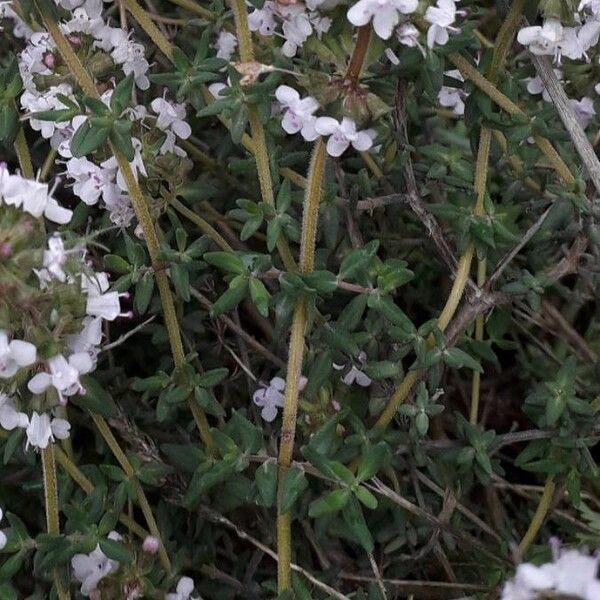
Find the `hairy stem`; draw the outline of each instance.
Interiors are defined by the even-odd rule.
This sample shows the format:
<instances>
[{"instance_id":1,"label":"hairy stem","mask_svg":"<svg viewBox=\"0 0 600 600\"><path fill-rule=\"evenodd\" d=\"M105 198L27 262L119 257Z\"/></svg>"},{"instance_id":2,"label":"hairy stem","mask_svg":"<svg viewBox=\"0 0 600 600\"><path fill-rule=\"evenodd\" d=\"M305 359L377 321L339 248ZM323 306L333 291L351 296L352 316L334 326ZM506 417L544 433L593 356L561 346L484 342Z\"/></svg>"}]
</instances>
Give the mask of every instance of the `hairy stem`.
<instances>
[{"instance_id":1,"label":"hairy stem","mask_svg":"<svg viewBox=\"0 0 600 600\"><path fill-rule=\"evenodd\" d=\"M98 430L116 459L127 476L135 481L136 496L141 509L151 534L159 540L159 557L163 566L169 574L171 571L171 563L163 544L160 532L148 501L142 487L137 480L134 469L109 427L105 419L100 415L96 413L90 413L95 424Z\"/></svg>"},{"instance_id":2,"label":"hairy stem","mask_svg":"<svg viewBox=\"0 0 600 600\"><path fill-rule=\"evenodd\" d=\"M268 152L264 129L260 120L257 108L249 103L247 110L251 133L262 199L266 203L271 206L275 205L272 180L269 163ZM246 5L244 0L231 0L230 2L234 15L240 59L242 63L252 62L254 58L252 40L248 22ZM277 242L277 247L279 254L286 269L292 271L296 270L296 265L288 243L284 237L280 236Z\"/></svg>"},{"instance_id":3,"label":"hairy stem","mask_svg":"<svg viewBox=\"0 0 600 600\"><path fill-rule=\"evenodd\" d=\"M46 519L48 533L52 535L59 535L60 531L58 497L58 490L54 452L54 444L50 442L47 447L42 449L41 454L43 473ZM56 592L59 600L69 600L70 596L61 579L57 569L54 569L53 576Z\"/></svg>"},{"instance_id":4,"label":"hairy stem","mask_svg":"<svg viewBox=\"0 0 600 600\"><path fill-rule=\"evenodd\" d=\"M19 127L14 143L14 147L22 174L26 179L34 179L35 176L30 153L25 136L23 128Z\"/></svg>"},{"instance_id":5,"label":"hairy stem","mask_svg":"<svg viewBox=\"0 0 600 600\"><path fill-rule=\"evenodd\" d=\"M289 345L282 427L278 459L278 505L280 505L283 494L283 480L291 464L294 445L299 391L307 316L306 300L301 297L297 302L294 310ZM315 143L308 174L308 182L304 202L299 267L302 273L313 271L321 184L323 179L326 160L325 147L320 137ZM278 507L277 526L277 546L279 558L278 567L278 589L280 593L291 586L291 515L289 511L283 512Z\"/></svg>"},{"instance_id":6,"label":"hairy stem","mask_svg":"<svg viewBox=\"0 0 600 600\"><path fill-rule=\"evenodd\" d=\"M55 455L56 461L71 478L88 496L94 489L94 485L69 458L64 452L55 446ZM143 539L151 534L123 512L119 517L120 522L124 524L129 530L136 534L139 538Z\"/></svg>"}]
</instances>

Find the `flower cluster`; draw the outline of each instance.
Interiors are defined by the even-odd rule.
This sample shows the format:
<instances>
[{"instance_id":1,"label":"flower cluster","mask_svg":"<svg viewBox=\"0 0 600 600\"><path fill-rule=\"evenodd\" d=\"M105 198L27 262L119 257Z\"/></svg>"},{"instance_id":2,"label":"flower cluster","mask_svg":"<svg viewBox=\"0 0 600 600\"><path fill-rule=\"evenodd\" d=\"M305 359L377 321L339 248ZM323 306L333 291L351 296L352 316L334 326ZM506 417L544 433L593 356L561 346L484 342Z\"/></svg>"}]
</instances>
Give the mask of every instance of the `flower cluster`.
<instances>
[{"instance_id":1,"label":"flower cluster","mask_svg":"<svg viewBox=\"0 0 600 600\"><path fill-rule=\"evenodd\" d=\"M329 136L327 144L327 151L331 156L338 157L344 153L350 145L358 151L367 151L372 145L375 134L374 130L357 131L356 123L348 117L344 117L341 122L331 117L316 117L314 114L319 107L317 100L311 97L301 98L298 92L285 84L277 88L275 95L283 111L282 126L286 133L291 134L300 133L306 141L313 141L320 136Z\"/></svg>"},{"instance_id":2,"label":"flower cluster","mask_svg":"<svg viewBox=\"0 0 600 600\"><path fill-rule=\"evenodd\" d=\"M86 249L77 245L67 250L61 236L55 233L48 238L46 248L39 252L37 242L44 237L39 228L39 223L32 223L30 215L41 216L43 202L54 221L69 221L71 212L59 207L47 191L47 185L29 180L2 167L0 171L1 192L0 201L12 211L6 210L5 217L11 225L5 229L6 237L3 246L12 270L4 285L3 305L8 307L8 320L0 325L0 379L4 380L0 393L0 425L6 430L25 429L28 445L44 449L52 440L68 438L70 426L66 420L54 414L70 395L86 393L79 377L94 371L102 338L102 323L131 314L121 312L119 292L110 291L107 273L94 271L91 265L86 264ZM25 298L32 310L32 314L10 319L11 311L18 311ZM28 392L33 395L31 402L24 401L25 393L17 384L34 369L34 375L26 378ZM31 416L18 407L23 405L32 407ZM63 211L65 219L57 219L54 211Z\"/></svg>"},{"instance_id":3,"label":"flower cluster","mask_svg":"<svg viewBox=\"0 0 600 600\"><path fill-rule=\"evenodd\" d=\"M318 0L309 1L305 4L292 2L286 3L267 0L261 9L256 9L248 15L250 29L259 33L264 36L271 36L276 34L277 25L281 23L281 34L285 41L281 49L282 54L287 57L293 57L308 38L315 31L319 36L329 30L331 23L331 19L323 16L315 10L322 2Z\"/></svg>"},{"instance_id":4,"label":"flower cluster","mask_svg":"<svg viewBox=\"0 0 600 600\"><path fill-rule=\"evenodd\" d=\"M22 108L30 117L29 124L43 136L66 162L65 178L73 183L73 191L85 204L94 205L101 199L114 225L125 228L131 224L135 216L125 183L112 154L108 156L100 150L87 156L72 156L72 141L75 133L87 124L90 115L80 114L65 120L53 118L51 112L65 110L68 102L76 106L75 90L71 81L61 75L60 57L49 34L41 31L28 36L26 48L19 54L19 69L24 87L20 100ZM148 71L149 65L144 55L144 47L121 28L109 26L102 18L102 0L62 0L56 4L72 12L72 19L60 23L60 28L74 49L83 54L93 52L94 70L98 72L98 86L103 90L101 100L110 110L115 76L108 80L105 73L133 77L138 89L145 90L149 87ZM149 115L144 106L127 107L121 116L130 121L136 127L130 138L136 155L130 165L136 175L147 176L146 162L168 154L183 158L187 154L176 144L177 138L186 139L192 132L185 119L186 113L183 105L168 101L165 97L153 100L151 107L156 116ZM142 160L143 136L153 140L152 151ZM160 143L153 143L157 135ZM49 200L50 212L54 205Z\"/></svg>"}]
</instances>

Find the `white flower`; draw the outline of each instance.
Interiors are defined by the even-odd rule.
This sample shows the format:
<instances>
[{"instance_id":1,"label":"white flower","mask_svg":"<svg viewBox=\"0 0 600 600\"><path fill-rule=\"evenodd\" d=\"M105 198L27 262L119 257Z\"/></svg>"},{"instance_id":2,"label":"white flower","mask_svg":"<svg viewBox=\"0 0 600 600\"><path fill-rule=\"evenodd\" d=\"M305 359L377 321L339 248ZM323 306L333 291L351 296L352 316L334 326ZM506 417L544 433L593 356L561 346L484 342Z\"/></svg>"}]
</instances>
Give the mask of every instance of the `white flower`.
<instances>
[{"instance_id":1,"label":"white flower","mask_svg":"<svg viewBox=\"0 0 600 600\"><path fill-rule=\"evenodd\" d=\"M282 53L287 57L292 57L296 54L298 47L301 47L312 32L312 27L309 16L302 5L298 4L291 4L287 6L278 5L278 13L283 19L282 29L283 37L286 41L282 47Z\"/></svg>"},{"instance_id":2,"label":"white flower","mask_svg":"<svg viewBox=\"0 0 600 600\"><path fill-rule=\"evenodd\" d=\"M358 151L367 151L372 145L374 132L371 130L357 131L355 122L347 117L342 118L341 123L331 117L320 117L316 119L315 128L320 135L330 136L327 142L327 151L331 156L338 157L351 145Z\"/></svg>"},{"instance_id":3,"label":"white flower","mask_svg":"<svg viewBox=\"0 0 600 600\"><path fill-rule=\"evenodd\" d=\"M64 225L70 221L72 214L71 210L60 207L49 191L47 184L23 178L19 175L9 175L4 168L0 168L0 199L5 203L22 209L38 219L43 215L51 221Z\"/></svg>"},{"instance_id":4,"label":"white flower","mask_svg":"<svg viewBox=\"0 0 600 600\"><path fill-rule=\"evenodd\" d=\"M66 401L65 397L77 394L82 394L86 392L79 380L79 375L89 373L93 368L93 364L89 355L85 352L70 354L68 361L64 356L59 354L48 360L49 373L45 372L41 372L35 375L28 383L28 389L35 394L40 394L46 391L50 387L54 387L58 394L60 403L65 405Z\"/></svg>"},{"instance_id":5,"label":"white flower","mask_svg":"<svg viewBox=\"0 0 600 600\"><path fill-rule=\"evenodd\" d=\"M592 99L588 97L583 97L581 100L569 99L569 102L575 113L577 119L584 130L596 114L593 105Z\"/></svg>"},{"instance_id":6,"label":"white flower","mask_svg":"<svg viewBox=\"0 0 600 600\"><path fill-rule=\"evenodd\" d=\"M145 177L147 177L146 169L141 155L142 145L140 140L136 138L131 139L134 150L134 159L129 163L137 182L138 178L138 173L141 173ZM118 165L116 158L113 156L101 163L101 167L105 169L117 169ZM126 193L128 189L125 180L120 169L118 169L116 181L120 189Z\"/></svg>"},{"instance_id":7,"label":"white flower","mask_svg":"<svg viewBox=\"0 0 600 600\"><path fill-rule=\"evenodd\" d=\"M117 571L119 567L119 562L108 558L97 545L94 551L89 554L77 554L72 557L71 562L75 578L82 583L80 591L82 595L88 597L97 587L100 581L105 577ZM108 536L109 539L118 540L122 539L120 535L115 532L111 532Z\"/></svg>"},{"instance_id":8,"label":"white flower","mask_svg":"<svg viewBox=\"0 0 600 600\"><path fill-rule=\"evenodd\" d=\"M131 203L130 197L121 190L117 184L110 184L103 190L103 200L107 209L110 214L110 221L121 227L128 227L135 216L135 213Z\"/></svg>"},{"instance_id":9,"label":"white flower","mask_svg":"<svg viewBox=\"0 0 600 600\"><path fill-rule=\"evenodd\" d=\"M542 94L543 99L547 102L551 100L549 95L540 77L536 76L537 77L526 79L527 83L526 87L528 92L533 95ZM563 75L561 69L553 69L556 76L559 81L563 81Z\"/></svg>"},{"instance_id":10,"label":"white flower","mask_svg":"<svg viewBox=\"0 0 600 600\"><path fill-rule=\"evenodd\" d=\"M179 579L176 589L176 592L166 594L165 600L197 600L197 598L192 598L191 595L193 591L194 587L194 582L191 578L187 577L183 577Z\"/></svg>"},{"instance_id":11,"label":"white flower","mask_svg":"<svg viewBox=\"0 0 600 600\"><path fill-rule=\"evenodd\" d=\"M279 377L272 378L268 387L256 390L253 395L253 400L256 405L262 407L261 414L262 418L268 422L272 422L277 417L278 407L284 407L284 397L283 392L285 388L285 380Z\"/></svg>"},{"instance_id":12,"label":"white flower","mask_svg":"<svg viewBox=\"0 0 600 600\"><path fill-rule=\"evenodd\" d=\"M61 84L59 85L50 87L42 93L31 90L26 90L21 97L20 101L23 108L27 113L32 113L58 109L64 109L65 105L57 97L58 93L71 98L73 92L71 86L67 84ZM56 129L60 130L69 127L69 122L58 122L50 120L39 120L32 117L29 121L32 129L39 131L44 139L51 139Z\"/></svg>"},{"instance_id":13,"label":"white flower","mask_svg":"<svg viewBox=\"0 0 600 600\"><path fill-rule=\"evenodd\" d=\"M422 54L425 56L425 51L418 41L419 37L419 30L411 23L407 22L401 24L396 30L395 34L399 42L404 45L410 47L418 47Z\"/></svg>"},{"instance_id":14,"label":"white flower","mask_svg":"<svg viewBox=\"0 0 600 600\"><path fill-rule=\"evenodd\" d=\"M256 9L248 15L248 20L250 31L258 31L260 35L267 36L273 35L276 26L275 15L277 9L275 4L272 0L267 0L263 5L263 9Z\"/></svg>"},{"instance_id":15,"label":"white flower","mask_svg":"<svg viewBox=\"0 0 600 600\"><path fill-rule=\"evenodd\" d=\"M308 141L314 141L319 135L315 129L316 117L312 116L319 106L317 100L310 96L300 100L299 92L288 86L282 85L276 89L275 96L284 109L284 115L282 121L282 128L289 134L294 134L300 131L304 139Z\"/></svg>"},{"instance_id":16,"label":"white flower","mask_svg":"<svg viewBox=\"0 0 600 600\"><path fill-rule=\"evenodd\" d=\"M467 95L462 89L443 85L438 93L438 100L441 106L451 108L456 115L463 115L465 107L464 100ZM445 75L462 82L465 81L458 70L445 71Z\"/></svg>"},{"instance_id":17,"label":"white flower","mask_svg":"<svg viewBox=\"0 0 600 600\"><path fill-rule=\"evenodd\" d=\"M217 50L216 56L227 61L231 59L237 45L237 39L235 35L225 30L221 30L217 39L213 47Z\"/></svg>"},{"instance_id":18,"label":"white flower","mask_svg":"<svg viewBox=\"0 0 600 600\"><path fill-rule=\"evenodd\" d=\"M350 369L341 379L343 383L349 386L355 383L362 387L369 387L372 382L371 378L367 375L355 365L353 364ZM362 365L366 364L367 360L367 354L362 350L358 355L357 360ZM344 365L333 364L334 369L339 370L345 369Z\"/></svg>"},{"instance_id":19,"label":"white flower","mask_svg":"<svg viewBox=\"0 0 600 600\"><path fill-rule=\"evenodd\" d=\"M274 420L277 415L277 408L282 408L285 401L285 397L282 393L285 389L285 380L280 377L273 377L269 383L268 387L256 390L252 396L252 400L257 406L261 406L260 416L269 423ZM302 391L306 387L307 379L301 375L298 384L298 391Z\"/></svg>"},{"instance_id":20,"label":"white flower","mask_svg":"<svg viewBox=\"0 0 600 600\"><path fill-rule=\"evenodd\" d=\"M86 302L86 313L90 316L100 317L111 322L118 317L128 318L132 316L131 312L121 312L120 298L130 296L126 293L108 292L107 293L95 295L89 295Z\"/></svg>"},{"instance_id":21,"label":"white flower","mask_svg":"<svg viewBox=\"0 0 600 600\"><path fill-rule=\"evenodd\" d=\"M152 101L151 106L152 110L158 115L156 122L156 126L163 131L171 130L179 137L186 140L191 134L191 128L185 120L186 116L186 110L184 105L170 102L163 98L157 98Z\"/></svg>"},{"instance_id":22,"label":"white flower","mask_svg":"<svg viewBox=\"0 0 600 600\"><path fill-rule=\"evenodd\" d=\"M433 48L435 44L441 45L445 45L449 38L448 30L455 33L459 31L456 27L452 27L458 13L454 0L437 0L437 7L429 6L423 18L431 24L427 33L427 43L429 48Z\"/></svg>"},{"instance_id":23,"label":"white flower","mask_svg":"<svg viewBox=\"0 0 600 600\"><path fill-rule=\"evenodd\" d=\"M553 55L557 54L559 45L563 36L563 28L559 20L549 18L544 21L543 26L532 26L521 29L517 35L517 39L520 44L527 46L530 52L537 55Z\"/></svg>"},{"instance_id":24,"label":"white flower","mask_svg":"<svg viewBox=\"0 0 600 600\"><path fill-rule=\"evenodd\" d=\"M127 39L116 44L111 54L111 56L116 64L120 64L125 75L133 74L136 85L142 90L148 89L150 85L149 79L146 75L149 68L149 64L144 56L144 46Z\"/></svg>"},{"instance_id":25,"label":"white flower","mask_svg":"<svg viewBox=\"0 0 600 600\"><path fill-rule=\"evenodd\" d=\"M66 261L67 253L64 248L64 244L60 235L56 234L49 238L48 243L48 250L45 250L43 256L43 268L39 270L33 269L40 281L41 288L45 288L53 279L63 282L66 280L67 276L62 267Z\"/></svg>"},{"instance_id":26,"label":"white flower","mask_svg":"<svg viewBox=\"0 0 600 600\"><path fill-rule=\"evenodd\" d=\"M28 416L24 413L18 411L9 397L0 392L0 425L5 430L10 431L18 427L21 428L26 428L29 421Z\"/></svg>"},{"instance_id":27,"label":"white flower","mask_svg":"<svg viewBox=\"0 0 600 600\"><path fill-rule=\"evenodd\" d=\"M7 542L7 538L4 532L0 531L0 550L1 550L5 547ZM0 521L2 520L3 516L3 511L1 507L0 509Z\"/></svg>"},{"instance_id":28,"label":"white flower","mask_svg":"<svg viewBox=\"0 0 600 600\"><path fill-rule=\"evenodd\" d=\"M389 38L400 19L400 14L409 14L414 12L417 8L418 4L418 0L360 0L350 8L347 13L348 20L355 26L364 26L373 18L373 28L377 35L383 39Z\"/></svg>"},{"instance_id":29,"label":"white flower","mask_svg":"<svg viewBox=\"0 0 600 600\"><path fill-rule=\"evenodd\" d=\"M87 205L93 205L97 203L107 186L113 182L116 171L113 169L103 168L93 163L84 157L78 158L72 157L66 163L66 172L68 177L75 181L73 188L74 193Z\"/></svg>"},{"instance_id":30,"label":"white flower","mask_svg":"<svg viewBox=\"0 0 600 600\"><path fill-rule=\"evenodd\" d=\"M9 342L7 332L0 329L0 377L5 379L13 377L21 367L30 366L36 362L36 347L32 344L25 341L14 339Z\"/></svg>"},{"instance_id":31,"label":"white flower","mask_svg":"<svg viewBox=\"0 0 600 600\"><path fill-rule=\"evenodd\" d=\"M518 566L514 578L506 583L501 596L501 600L536 600L541 592L550 592L554 595L566 596L588 600L596 600L594 593L600 591L600 581L596 576L599 563L599 559L585 554L576 550L569 550L561 552L556 548L554 561L540 566L525 563Z\"/></svg>"},{"instance_id":32,"label":"white flower","mask_svg":"<svg viewBox=\"0 0 600 600\"><path fill-rule=\"evenodd\" d=\"M102 340L102 319L99 317L92 317L88 316L83 319L83 326L81 331L77 334L71 334L66 337L70 349L74 354L83 353L87 353L95 367L95 362L99 351L98 349Z\"/></svg>"},{"instance_id":33,"label":"white flower","mask_svg":"<svg viewBox=\"0 0 600 600\"><path fill-rule=\"evenodd\" d=\"M46 413L39 414L34 411L26 430L27 439L26 450L30 445L36 448L46 449L51 440L53 443L55 438L61 439L65 439L69 437L70 423L64 419L54 418L51 420L49 415Z\"/></svg>"}]
</instances>

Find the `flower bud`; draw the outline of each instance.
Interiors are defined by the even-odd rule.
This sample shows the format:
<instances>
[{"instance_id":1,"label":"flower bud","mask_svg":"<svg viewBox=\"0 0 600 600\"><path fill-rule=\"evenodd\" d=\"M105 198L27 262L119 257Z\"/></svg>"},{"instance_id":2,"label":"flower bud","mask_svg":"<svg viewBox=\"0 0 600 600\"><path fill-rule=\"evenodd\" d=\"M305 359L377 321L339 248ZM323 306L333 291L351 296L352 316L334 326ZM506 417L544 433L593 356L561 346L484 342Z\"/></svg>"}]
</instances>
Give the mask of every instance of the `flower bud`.
<instances>
[{"instance_id":1,"label":"flower bud","mask_svg":"<svg viewBox=\"0 0 600 600\"><path fill-rule=\"evenodd\" d=\"M143 551L149 554L156 554L159 548L159 542L157 538L153 536L147 536L144 540L142 546Z\"/></svg>"},{"instance_id":2,"label":"flower bud","mask_svg":"<svg viewBox=\"0 0 600 600\"><path fill-rule=\"evenodd\" d=\"M56 64L56 56L51 52L47 52L43 55L42 60L43 64L49 69L53 70L55 68Z\"/></svg>"}]
</instances>

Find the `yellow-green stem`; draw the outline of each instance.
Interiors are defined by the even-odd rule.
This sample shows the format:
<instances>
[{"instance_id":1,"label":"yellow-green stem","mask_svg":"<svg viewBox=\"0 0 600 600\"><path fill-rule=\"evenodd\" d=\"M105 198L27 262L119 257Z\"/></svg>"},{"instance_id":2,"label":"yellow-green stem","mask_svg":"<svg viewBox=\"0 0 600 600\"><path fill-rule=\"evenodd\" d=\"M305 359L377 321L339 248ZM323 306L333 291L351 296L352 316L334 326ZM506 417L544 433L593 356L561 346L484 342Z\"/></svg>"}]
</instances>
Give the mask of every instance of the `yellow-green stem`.
<instances>
[{"instance_id":1,"label":"yellow-green stem","mask_svg":"<svg viewBox=\"0 0 600 600\"><path fill-rule=\"evenodd\" d=\"M478 420L480 392L481 382L481 373L478 371L474 371L473 374L471 394L471 400L469 420L473 424L477 424ZM485 283L486 275L486 259L482 259L478 261L477 276L477 284L480 288ZM484 315L477 315L475 322L475 341L482 341L484 334Z\"/></svg>"},{"instance_id":2,"label":"yellow-green stem","mask_svg":"<svg viewBox=\"0 0 600 600\"><path fill-rule=\"evenodd\" d=\"M51 147L43 163L40 175L40 181L46 181L51 170L54 164L57 154L57 150Z\"/></svg>"},{"instance_id":3,"label":"yellow-green stem","mask_svg":"<svg viewBox=\"0 0 600 600\"><path fill-rule=\"evenodd\" d=\"M469 80L501 108L511 115L526 116L522 110L507 97L503 94L462 56L455 52L448 54L449 60L458 68L464 78ZM536 144L545 156L552 167L563 181L568 188L573 188L576 182L568 167L564 162L556 150L548 140L538 135L533 135Z\"/></svg>"},{"instance_id":4,"label":"yellow-green stem","mask_svg":"<svg viewBox=\"0 0 600 600\"><path fill-rule=\"evenodd\" d=\"M64 452L55 446L55 455L56 461L71 478L86 494L90 494L94 488L93 484L69 458ZM141 539L146 538L150 533L138 524L127 515L123 513L119 517L120 521Z\"/></svg>"},{"instance_id":5,"label":"yellow-green stem","mask_svg":"<svg viewBox=\"0 0 600 600\"><path fill-rule=\"evenodd\" d=\"M142 28L164 55L172 61L172 47L170 43L154 23L145 10L137 4L136 0L121 0L127 9Z\"/></svg>"},{"instance_id":6,"label":"yellow-green stem","mask_svg":"<svg viewBox=\"0 0 600 600\"><path fill-rule=\"evenodd\" d=\"M30 153L25 136L23 128L19 127L14 143L14 145L22 175L28 179L34 179L35 176Z\"/></svg>"},{"instance_id":7,"label":"yellow-green stem","mask_svg":"<svg viewBox=\"0 0 600 600\"><path fill-rule=\"evenodd\" d=\"M179 377L183 376L185 364L185 355L173 298L164 266L159 257L159 243L152 217L140 187L126 158L111 143L111 151L116 160L128 190L138 221L141 225L162 304L164 319L176 372ZM91 97L98 99L99 95L93 80L85 69L69 43L64 36L50 13L45 10L43 4L37 0L36 4L48 31L53 39L62 58L84 92ZM195 403L191 397L188 402L200 431L203 442L212 454L216 450L206 417L201 409ZM159 35L163 35L157 30Z\"/></svg>"},{"instance_id":8,"label":"yellow-green stem","mask_svg":"<svg viewBox=\"0 0 600 600\"><path fill-rule=\"evenodd\" d=\"M58 490L54 452L54 446L51 442L47 447L42 449L41 453L44 489L47 530L50 535L59 535L60 531L58 497ZM59 600L69 600L70 595L63 583L57 570L55 568L53 575L56 591Z\"/></svg>"},{"instance_id":9,"label":"yellow-green stem","mask_svg":"<svg viewBox=\"0 0 600 600\"><path fill-rule=\"evenodd\" d=\"M233 252L233 248L228 243L208 222L187 207L175 198L170 198L168 202L175 210L198 226L201 231L212 239L215 244L224 251Z\"/></svg>"},{"instance_id":10,"label":"yellow-green stem","mask_svg":"<svg viewBox=\"0 0 600 600\"><path fill-rule=\"evenodd\" d=\"M519 545L519 550L522 557L535 539L548 513L553 497L556 486L553 475L548 475L546 480L541 498L527 530Z\"/></svg>"},{"instance_id":11,"label":"yellow-green stem","mask_svg":"<svg viewBox=\"0 0 600 600\"><path fill-rule=\"evenodd\" d=\"M167 554L155 519L148 501L142 487L137 480L134 469L109 427L105 419L100 415L96 413L91 413L92 418L97 428L119 464L128 477L135 481L136 495L139 504L151 534L159 540L159 557L163 566L168 573L172 572L170 560Z\"/></svg>"},{"instance_id":12,"label":"yellow-green stem","mask_svg":"<svg viewBox=\"0 0 600 600\"><path fill-rule=\"evenodd\" d=\"M467 246L459 260L455 279L451 291L438 319L437 323L440 330L444 331L457 310L468 279L474 253L474 247L472 243ZM480 135L474 181L474 187L476 194L476 202L473 211L476 216L483 214L489 157L491 142L491 130L483 126ZM517 26L520 20L519 16L523 5L523 0L515 0L509 15L500 30L490 69L490 78L496 80L500 67L504 62ZM401 382L376 422L375 427L387 427L393 418L399 406L408 396L412 388L417 382L422 373L421 371L411 371ZM476 70L472 69L478 77L495 89L495 87ZM433 338L428 339L428 346L433 346ZM470 67L470 65L461 56L457 56Z\"/></svg>"},{"instance_id":13,"label":"yellow-green stem","mask_svg":"<svg viewBox=\"0 0 600 600\"><path fill-rule=\"evenodd\" d=\"M271 206L275 204L268 154L264 129L260 120L257 108L252 105L248 105L247 110L252 142L257 169L262 198L264 202ZM253 45L247 17L247 10L245 0L229 0L234 16L240 59L242 63L252 62L254 58ZM288 243L281 235L277 242L277 247L279 254L286 269L292 271L296 270L296 265Z\"/></svg>"},{"instance_id":14,"label":"yellow-green stem","mask_svg":"<svg viewBox=\"0 0 600 600\"><path fill-rule=\"evenodd\" d=\"M295 437L300 378L301 374L307 316L307 309L305 299L301 297L297 302L294 310L290 335L281 436L278 459L278 507L282 499L284 478L292 460ZM326 161L325 146L320 138L315 143L308 174L308 183L304 201L299 268L302 273L313 271L321 184L323 178ZM277 524L278 576L278 588L279 592L289 589L291 582L291 514L278 509Z\"/></svg>"}]
</instances>

